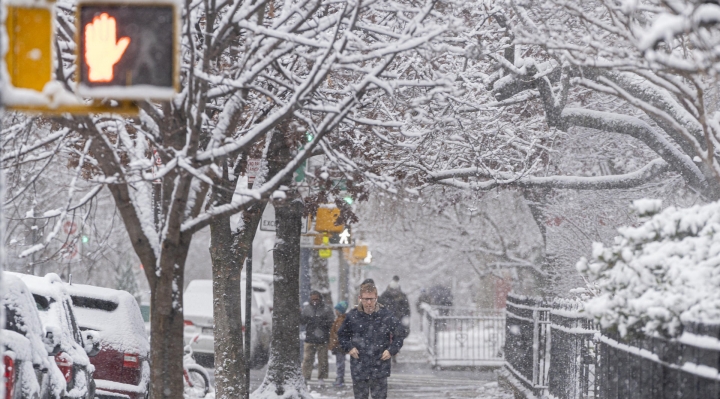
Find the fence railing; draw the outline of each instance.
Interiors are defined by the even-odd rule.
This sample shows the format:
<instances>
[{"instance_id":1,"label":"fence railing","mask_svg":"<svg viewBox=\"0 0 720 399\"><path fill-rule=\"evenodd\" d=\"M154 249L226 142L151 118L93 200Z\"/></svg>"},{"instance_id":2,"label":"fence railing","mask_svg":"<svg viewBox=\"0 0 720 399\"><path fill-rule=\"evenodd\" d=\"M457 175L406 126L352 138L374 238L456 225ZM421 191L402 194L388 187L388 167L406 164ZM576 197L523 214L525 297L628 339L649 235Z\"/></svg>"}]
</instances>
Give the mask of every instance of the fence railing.
<instances>
[{"instance_id":1,"label":"fence railing","mask_svg":"<svg viewBox=\"0 0 720 399\"><path fill-rule=\"evenodd\" d=\"M623 340L616 334L606 331L600 331L593 321L588 319L572 303L555 301L551 302L512 295L507 300L507 332L505 352L507 364L502 374L518 391L538 398L565 399L720 399L720 326L696 324L684 326L684 332L679 338L670 340L658 337L649 337L632 340Z\"/></svg>"},{"instance_id":2,"label":"fence railing","mask_svg":"<svg viewBox=\"0 0 720 399\"><path fill-rule=\"evenodd\" d=\"M547 384L550 362L549 353L551 341L550 336L550 325L549 316L550 308L541 306L542 304L536 303L531 300L517 297L514 301L508 300L506 306L506 344L505 349L507 368L529 388L536 390L541 390L547 388Z\"/></svg>"},{"instance_id":3,"label":"fence railing","mask_svg":"<svg viewBox=\"0 0 720 399\"><path fill-rule=\"evenodd\" d=\"M503 348L505 339L505 315L503 310L491 310L451 307L440 307L423 304L422 329L429 359L434 367L467 366L504 366Z\"/></svg>"}]
</instances>

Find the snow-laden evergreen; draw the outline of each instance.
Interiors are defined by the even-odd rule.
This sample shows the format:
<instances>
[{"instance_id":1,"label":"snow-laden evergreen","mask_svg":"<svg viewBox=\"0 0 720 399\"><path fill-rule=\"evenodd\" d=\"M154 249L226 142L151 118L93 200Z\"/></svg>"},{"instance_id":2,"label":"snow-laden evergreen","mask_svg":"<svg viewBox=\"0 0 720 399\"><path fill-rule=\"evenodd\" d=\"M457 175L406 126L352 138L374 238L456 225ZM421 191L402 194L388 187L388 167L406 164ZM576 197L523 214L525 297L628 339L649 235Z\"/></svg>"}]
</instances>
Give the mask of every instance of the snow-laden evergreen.
<instances>
[{"instance_id":1,"label":"snow-laden evergreen","mask_svg":"<svg viewBox=\"0 0 720 399\"><path fill-rule=\"evenodd\" d=\"M600 320L602 328L616 328L623 337L629 334L659 334L672 337L683 332L683 324L693 322L720 323L720 215L720 202L684 208L669 207L661 212L659 201L641 200L632 205L639 214L646 215L647 219L639 226L621 228L613 245L594 244L592 256L589 260L584 258L578 262L577 267L580 272L595 280L597 295L586 303L585 310Z\"/></svg>"}]
</instances>

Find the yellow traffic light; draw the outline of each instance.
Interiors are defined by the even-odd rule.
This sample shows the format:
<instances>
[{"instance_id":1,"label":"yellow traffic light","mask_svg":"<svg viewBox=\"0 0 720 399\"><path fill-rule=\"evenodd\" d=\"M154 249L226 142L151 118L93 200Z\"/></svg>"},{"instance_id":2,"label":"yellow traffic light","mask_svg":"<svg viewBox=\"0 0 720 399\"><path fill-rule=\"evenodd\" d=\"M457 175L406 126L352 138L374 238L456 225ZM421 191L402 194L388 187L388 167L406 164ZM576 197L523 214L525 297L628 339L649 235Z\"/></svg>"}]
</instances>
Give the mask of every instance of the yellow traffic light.
<instances>
[{"instance_id":1,"label":"yellow traffic light","mask_svg":"<svg viewBox=\"0 0 720 399\"><path fill-rule=\"evenodd\" d=\"M335 225L336 221L340 215L340 210L337 208L329 208L322 207L318 208L315 226L315 231L321 232L336 233L340 233L344 230L345 226L343 224L339 225Z\"/></svg>"},{"instance_id":2,"label":"yellow traffic light","mask_svg":"<svg viewBox=\"0 0 720 399\"><path fill-rule=\"evenodd\" d=\"M29 89L41 92L45 86L52 78L52 28L53 13L51 7L33 7L14 5L8 5L6 23L9 46L6 56L6 62L11 84L16 88Z\"/></svg>"},{"instance_id":3,"label":"yellow traffic light","mask_svg":"<svg viewBox=\"0 0 720 399\"><path fill-rule=\"evenodd\" d=\"M363 260L367 257L368 253L368 247L365 245L358 245L353 248L352 253L352 257L358 262L362 261Z\"/></svg>"},{"instance_id":4,"label":"yellow traffic light","mask_svg":"<svg viewBox=\"0 0 720 399\"><path fill-rule=\"evenodd\" d=\"M318 253L321 258L330 258L332 255L332 249L328 248L318 249ZM329 237L326 232L322 237L321 239L322 243L322 245L327 246L329 246L330 242Z\"/></svg>"}]
</instances>

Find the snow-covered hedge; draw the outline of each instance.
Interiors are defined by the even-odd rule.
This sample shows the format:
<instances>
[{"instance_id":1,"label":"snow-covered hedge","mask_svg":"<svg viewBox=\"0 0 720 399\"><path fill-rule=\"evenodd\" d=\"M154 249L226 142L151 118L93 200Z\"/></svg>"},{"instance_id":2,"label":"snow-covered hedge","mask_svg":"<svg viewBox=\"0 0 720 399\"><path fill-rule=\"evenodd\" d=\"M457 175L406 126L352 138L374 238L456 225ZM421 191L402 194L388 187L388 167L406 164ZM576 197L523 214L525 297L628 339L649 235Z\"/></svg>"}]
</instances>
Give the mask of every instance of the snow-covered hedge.
<instances>
[{"instance_id":1,"label":"snow-covered hedge","mask_svg":"<svg viewBox=\"0 0 720 399\"><path fill-rule=\"evenodd\" d=\"M675 337L681 333L684 322L720 323L720 202L683 209L669 207L660 213L660 200L640 200L633 204L634 209L647 219L638 227L625 227L620 229L613 246L607 247L599 243L594 243L591 261L583 258L577 264L577 268L581 273L595 281L598 295L587 302L585 308L587 312L599 319L603 328L616 328L622 336L635 333L650 335L657 333L667 337Z\"/></svg>"}]
</instances>

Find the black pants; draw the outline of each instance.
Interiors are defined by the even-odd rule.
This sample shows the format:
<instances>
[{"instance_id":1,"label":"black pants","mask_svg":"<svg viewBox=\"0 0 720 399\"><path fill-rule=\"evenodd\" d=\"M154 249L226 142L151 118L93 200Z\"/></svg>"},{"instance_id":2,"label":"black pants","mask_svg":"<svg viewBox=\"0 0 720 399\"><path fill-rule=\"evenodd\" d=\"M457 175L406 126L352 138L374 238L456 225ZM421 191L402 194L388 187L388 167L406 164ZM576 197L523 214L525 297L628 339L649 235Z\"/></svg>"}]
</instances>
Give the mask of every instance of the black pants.
<instances>
[{"instance_id":1,"label":"black pants","mask_svg":"<svg viewBox=\"0 0 720 399\"><path fill-rule=\"evenodd\" d=\"M368 395L371 395L372 399L387 399L387 378L378 378L380 379L358 380L353 379L353 391L355 399L368 399Z\"/></svg>"}]
</instances>

